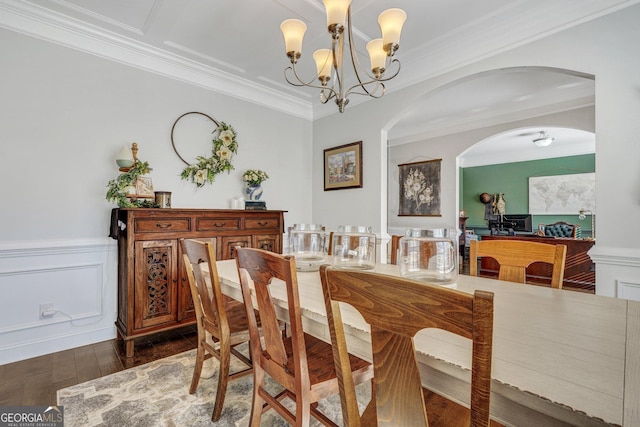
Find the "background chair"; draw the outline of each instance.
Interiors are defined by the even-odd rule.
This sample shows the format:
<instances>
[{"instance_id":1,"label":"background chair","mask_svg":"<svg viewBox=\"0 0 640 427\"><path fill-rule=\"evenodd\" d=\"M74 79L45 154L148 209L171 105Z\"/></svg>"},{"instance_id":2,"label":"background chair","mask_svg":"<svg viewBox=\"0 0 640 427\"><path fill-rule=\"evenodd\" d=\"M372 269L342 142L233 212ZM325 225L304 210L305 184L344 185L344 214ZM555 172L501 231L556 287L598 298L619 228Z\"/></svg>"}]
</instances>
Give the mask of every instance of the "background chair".
<instances>
[{"instance_id":1,"label":"background chair","mask_svg":"<svg viewBox=\"0 0 640 427\"><path fill-rule=\"evenodd\" d=\"M542 236L551 237L574 238L581 238L581 230L580 226L563 222L558 222L546 225L541 223L538 228L538 234Z\"/></svg>"},{"instance_id":2,"label":"background chair","mask_svg":"<svg viewBox=\"0 0 640 427\"><path fill-rule=\"evenodd\" d=\"M336 425L317 409L315 403L322 399L339 393L334 363L330 356L332 352L331 345L303 332L295 262L295 258L253 248L237 248L236 259L239 273L242 292L249 320L252 356L254 363L254 389L250 425L254 427L259 426L262 413L270 407L277 411L289 424L297 426L308 426L312 415L325 426ZM275 307L271 301L270 288L274 283L281 285L284 280L287 293L288 321L290 328L290 337L284 337L279 330ZM353 370L354 382L358 383L372 379L373 371L371 364L355 356L349 356L350 365ZM258 339L251 292L252 286L255 290L255 297L262 320L263 342ZM271 395L265 388L265 373L285 388L279 395ZM280 402L287 397L295 402L295 415Z\"/></svg>"},{"instance_id":3,"label":"background chair","mask_svg":"<svg viewBox=\"0 0 640 427\"><path fill-rule=\"evenodd\" d=\"M464 252L462 255L463 260L465 259L469 259L469 255L470 245L471 240L479 240L479 236L475 234L475 230L467 229L465 232L465 237Z\"/></svg>"},{"instance_id":4,"label":"background chair","mask_svg":"<svg viewBox=\"0 0 640 427\"><path fill-rule=\"evenodd\" d=\"M417 427L429 425L425 404L425 395L427 391L423 389L413 343L414 334L425 328L440 328L472 340L471 409L470 413L471 427L489 426L493 321L493 292L477 291L471 295L454 290L396 277L367 272L338 270L324 265L320 270L334 357L340 383L343 424L347 426L406 426ZM354 382L350 372L346 341L341 316L340 302L352 305L370 325L374 372L374 391L372 401L360 417L356 400ZM451 426L446 420L442 420L442 426Z\"/></svg>"},{"instance_id":5,"label":"background chair","mask_svg":"<svg viewBox=\"0 0 640 427\"><path fill-rule=\"evenodd\" d=\"M404 236L400 235L391 235L391 247L390 260L390 264L397 264L398 251L399 247L399 243L400 239Z\"/></svg>"},{"instance_id":6,"label":"background chair","mask_svg":"<svg viewBox=\"0 0 640 427\"><path fill-rule=\"evenodd\" d=\"M470 245L470 275L478 276L478 257L489 257L495 259L500 264L498 279L526 284L526 267L535 262L544 262L553 265L551 287L561 290L563 281L567 247L563 245L548 244L521 240L491 240L483 241L471 240Z\"/></svg>"},{"instance_id":7,"label":"background chair","mask_svg":"<svg viewBox=\"0 0 640 427\"><path fill-rule=\"evenodd\" d=\"M198 339L197 356L189 393L195 393L200 377L204 360L214 356L219 360L219 376L215 403L211 420L216 421L220 418L224 403L228 381L250 374L252 370L252 361L234 348L238 345L249 341L248 323L244 305L222 294L215 262L215 241L202 242L194 240L181 239L184 260L196 314ZM245 364L247 368L234 373L230 373L230 358L232 354ZM209 271L210 287L206 284L205 275L200 267L207 262ZM212 342L207 340L207 331L211 336ZM256 315L256 323L260 319ZM214 348L217 342L218 348Z\"/></svg>"}]
</instances>

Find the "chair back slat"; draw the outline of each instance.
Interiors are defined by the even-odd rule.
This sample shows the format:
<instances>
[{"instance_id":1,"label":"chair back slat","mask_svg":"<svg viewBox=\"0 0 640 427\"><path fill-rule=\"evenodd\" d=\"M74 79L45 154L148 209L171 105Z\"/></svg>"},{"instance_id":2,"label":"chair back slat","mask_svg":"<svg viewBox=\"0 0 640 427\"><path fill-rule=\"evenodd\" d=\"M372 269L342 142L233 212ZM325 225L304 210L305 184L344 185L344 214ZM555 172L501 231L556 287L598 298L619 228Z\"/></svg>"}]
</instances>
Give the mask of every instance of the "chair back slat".
<instances>
[{"instance_id":1,"label":"chair back slat","mask_svg":"<svg viewBox=\"0 0 640 427\"><path fill-rule=\"evenodd\" d=\"M427 416L419 369L415 357L415 350L412 337L403 336L377 327L371 326L372 351L374 363L374 376L377 418L378 426L399 426L428 427Z\"/></svg>"}]
</instances>

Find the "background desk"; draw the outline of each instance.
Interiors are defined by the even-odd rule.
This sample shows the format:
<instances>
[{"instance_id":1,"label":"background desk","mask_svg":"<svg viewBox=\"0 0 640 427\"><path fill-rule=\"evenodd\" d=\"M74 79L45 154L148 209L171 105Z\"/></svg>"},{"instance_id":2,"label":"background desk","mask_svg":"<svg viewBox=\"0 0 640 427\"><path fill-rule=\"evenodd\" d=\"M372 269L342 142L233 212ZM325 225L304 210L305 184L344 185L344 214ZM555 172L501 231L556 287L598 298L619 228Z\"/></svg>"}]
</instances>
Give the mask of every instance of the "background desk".
<instances>
[{"instance_id":1,"label":"background desk","mask_svg":"<svg viewBox=\"0 0 640 427\"><path fill-rule=\"evenodd\" d=\"M529 236L491 236L482 236L482 240L524 240L550 244L563 244L567 246L567 250L563 288L573 290L577 290L595 293L595 265L587 253L594 244L594 241L577 239ZM527 270L527 282L549 284L551 279L552 269L550 265L542 263L534 263ZM479 275L487 277L497 277L499 267L496 261L485 256L481 261Z\"/></svg>"},{"instance_id":2,"label":"background desk","mask_svg":"<svg viewBox=\"0 0 640 427\"><path fill-rule=\"evenodd\" d=\"M495 292L493 372L492 395L492 417L505 424L521 427L564 426L640 425L640 302L612 298L460 275L456 285L458 290L471 293L478 288ZM470 341L438 330L429 329L419 332L415 341L424 386L456 401L468 405L471 361ZM319 274L315 272L298 273L300 297L305 331L330 342ZM370 339L367 325L352 307L345 306L343 317L350 351L370 361ZM223 293L242 301L235 260L217 262ZM286 310L284 283L273 285L272 295L279 310ZM398 275L398 266L378 264L375 272Z\"/></svg>"}]
</instances>

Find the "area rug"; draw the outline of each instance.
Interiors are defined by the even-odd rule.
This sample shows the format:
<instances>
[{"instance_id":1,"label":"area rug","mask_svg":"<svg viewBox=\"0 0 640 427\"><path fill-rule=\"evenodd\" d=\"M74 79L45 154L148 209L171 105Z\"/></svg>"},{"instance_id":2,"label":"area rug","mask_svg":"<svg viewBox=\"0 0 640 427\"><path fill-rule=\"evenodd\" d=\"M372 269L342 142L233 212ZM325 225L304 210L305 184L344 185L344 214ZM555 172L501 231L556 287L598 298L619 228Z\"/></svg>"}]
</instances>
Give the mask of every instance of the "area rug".
<instances>
[{"instance_id":1,"label":"area rug","mask_svg":"<svg viewBox=\"0 0 640 427\"><path fill-rule=\"evenodd\" d=\"M63 389L57 391L58 405L64 406L64 427L109 426L161 427L230 426L248 426L253 382L251 375L229 382L223 412L220 420L214 423L211 419L217 384L217 370L211 378L201 378L196 393L191 396L188 392L196 356L195 349L186 352ZM338 395L319 402L319 409L337 423L341 425L341 409ZM272 427L283 427L288 425L275 411L270 410L262 416L261 426ZM359 386L357 391L361 412L370 399L370 387L368 383ZM236 369L241 369L241 365L237 362ZM312 425L321 425L313 420Z\"/></svg>"}]
</instances>

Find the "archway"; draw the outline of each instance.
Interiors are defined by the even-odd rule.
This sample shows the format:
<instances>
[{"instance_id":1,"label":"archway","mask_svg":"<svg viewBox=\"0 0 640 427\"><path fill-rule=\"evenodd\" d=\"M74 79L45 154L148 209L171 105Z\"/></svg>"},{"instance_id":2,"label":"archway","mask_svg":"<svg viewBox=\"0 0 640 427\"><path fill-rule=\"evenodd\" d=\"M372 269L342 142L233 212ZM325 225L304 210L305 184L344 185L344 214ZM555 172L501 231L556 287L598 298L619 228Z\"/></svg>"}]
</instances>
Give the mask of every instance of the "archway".
<instances>
[{"instance_id":1,"label":"archway","mask_svg":"<svg viewBox=\"0 0 640 427\"><path fill-rule=\"evenodd\" d=\"M414 105L406 111L398 121L388 132L387 163L387 227L390 234L401 232L409 227L434 227L440 225L454 226L457 222L460 186L458 157L475 144L492 136L515 129L545 125L589 130L593 132L595 112L593 107L595 92L594 77L567 70L544 67L516 67L489 71L469 76L450 83L426 94ZM399 190L398 171L399 164L442 158L442 211L440 216L426 217L398 217ZM572 123L567 122L567 116L575 116Z\"/></svg>"}]
</instances>

